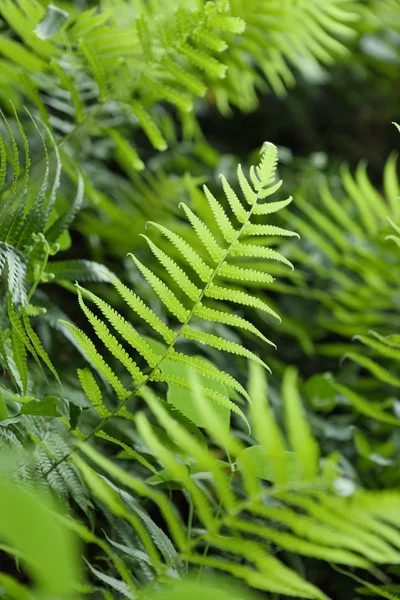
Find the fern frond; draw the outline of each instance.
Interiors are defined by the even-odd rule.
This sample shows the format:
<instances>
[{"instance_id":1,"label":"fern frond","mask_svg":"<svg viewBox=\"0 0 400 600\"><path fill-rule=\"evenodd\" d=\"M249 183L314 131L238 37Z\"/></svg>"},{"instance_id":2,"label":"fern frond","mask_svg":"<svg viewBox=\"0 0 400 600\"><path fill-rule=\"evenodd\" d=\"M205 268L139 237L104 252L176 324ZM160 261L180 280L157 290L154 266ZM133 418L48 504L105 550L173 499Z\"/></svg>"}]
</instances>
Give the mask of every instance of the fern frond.
<instances>
[{"instance_id":1,"label":"fern frond","mask_svg":"<svg viewBox=\"0 0 400 600\"><path fill-rule=\"evenodd\" d=\"M175 344L181 340L189 340L201 345L250 359L269 370L267 364L248 348L230 339L194 328L191 323L194 317L241 327L267 341L264 335L246 320L228 313L226 304L221 305L222 310L214 309L221 302L234 302L257 308L277 317L276 313L262 300L240 289L234 290L217 285L213 280L235 277L243 286L256 282L272 283L273 278L262 270L240 267L230 262L243 238L254 232L251 228L253 212L259 198L265 194L274 180L277 162L277 148L269 143L262 149L260 165L250 171L250 178L255 200L240 228L235 230L221 203L205 188L204 192L210 206L209 217L213 228L219 227L222 239L217 241L206 223L200 220L191 209L185 207L185 211L194 230L208 250L215 265L209 265L191 245L189 241L165 228L158 228L175 247L184 261L189 264L197 276L201 273L202 286L198 287L174 259L166 252L146 237L151 250L174 282L178 293L184 295L184 301L157 275L132 254L133 262L171 314L180 321L175 332L171 329L135 295L113 277L111 279L116 289L129 307L167 341L168 346L164 349L153 350L150 343L121 315L99 297L77 285L79 303L97 336L116 360L133 378L131 390L126 390L112 368L88 337L72 324L63 321L89 361L97 371L114 389L120 402L111 414L104 416L100 425L87 436L95 435L114 414L127 417L125 405L128 398L135 395L142 397L149 382L163 382L190 392L191 384L188 378L193 370L203 377L201 386L204 397L237 414L247 423L245 414L217 387L211 384L226 385L247 397L242 386L227 374L207 365L202 359L195 359L175 351ZM110 330L108 324L112 326L125 342L147 362L149 370L146 374L140 368ZM181 372L174 372L163 368L169 361L179 363L187 368ZM96 316L84 302L87 298L101 311L101 317ZM259 235L263 236L269 231L268 226L257 225ZM251 258L257 258L250 245L245 248ZM219 301L208 307L208 302L211 298ZM94 395L94 408L98 407L98 398ZM271 230L275 234L276 230L273 226Z\"/></svg>"},{"instance_id":2,"label":"fern frond","mask_svg":"<svg viewBox=\"0 0 400 600\"><path fill-rule=\"evenodd\" d=\"M40 340L36 333L33 329L31 325L28 317L24 314L23 319L25 329L31 342L33 347L37 354L43 362L51 372L61 386L61 382L57 372L48 354L45 349L44 349Z\"/></svg>"},{"instance_id":3,"label":"fern frond","mask_svg":"<svg viewBox=\"0 0 400 600\"><path fill-rule=\"evenodd\" d=\"M181 206L189 220L201 242L202 242L214 262L217 263L221 260L224 254L223 250L217 242L206 224L201 221L189 207L182 203Z\"/></svg>"},{"instance_id":4,"label":"fern frond","mask_svg":"<svg viewBox=\"0 0 400 600\"><path fill-rule=\"evenodd\" d=\"M347 357L362 367L370 371L377 379L388 384L396 387L400 387L400 378L394 376L386 369L381 365L368 357L356 352L347 353Z\"/></svg>"},{"instance_id":5,"label":"fern frond","mask_svg":"<svg viewBox=\"0 0 400 600\"><path fill-rule=\"evenodd\" d=\"M249 283L253 282L266 283L273 283L274 279L272 276L267 273L254 269L249 269L230 264L223 262L217 269L217 275L230 279L233 279Z\"/></svg>"}]
</instances>

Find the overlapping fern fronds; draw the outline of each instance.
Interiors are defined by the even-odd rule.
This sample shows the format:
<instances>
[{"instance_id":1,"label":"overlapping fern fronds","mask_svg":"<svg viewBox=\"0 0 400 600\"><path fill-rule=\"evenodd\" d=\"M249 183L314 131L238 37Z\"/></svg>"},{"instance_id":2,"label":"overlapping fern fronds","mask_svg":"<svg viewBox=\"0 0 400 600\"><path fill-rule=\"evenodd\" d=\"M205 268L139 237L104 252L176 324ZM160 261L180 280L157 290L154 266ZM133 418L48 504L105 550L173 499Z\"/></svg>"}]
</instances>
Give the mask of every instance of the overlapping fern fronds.
<instances>
[{"instance_id":1,"label":"overlapping fern fronds","mask_svg":"<svg viewBox=\"0 0 400 600\"><path fill-rule=\"evenodd\" d=\"M43 120L63 137L70 134L79 123L90 129L89 118L111 133L117 153L129 149L133 169L143 169L143 164L136 149L125 141L114 126L118 120L138 124L156 149L163 150L167 147L167 140L160 126L161 103L170 104L183 114L191 111L196 97L203 97L209 89L223 113L233 104L248 112L257 106L257 90L265 87L265 79L279 95L295 81L290 65L299 65L302 58L329 62L345 48L335 37L348 38L353 32L352 25L357 16L340 1L262 2L255 0L249 2L220 0L181 3L169 2L142 3L134 8L124 1L78 13L71 5L71 12L54 27L56 10L51 4L47 11L33 0L0 0L0 14L11 29L0 37L0 52L4 76L17 98L27 96L37 107ZM113 118L116 101L122 103L118 119ZM41 21L46 24L39 29L34 27Z\"/></svg>"},{"instance_id":2,"label":"overlapping fern fronds","mask_svg":"<svg viewBox=\"0 0 400 600\"><path fill-rule=\"evenodd\" d=\"M395 410L394 399L389 395L400 387L399 367L400 363L400 336L396 331L392 322L388 323L388 329L393 328L392 333L388 335L383 335L373 329L364 334L358 334L354 336L353 340L363 345L349 349L345 357L353 362L362 370L372 376L373 385L369 385L373 391L379 390L380 400L368 400L348 387L337 383L333 385L337 391L349 399L354 409L368 417L395 427L400 427L400 420ZM399 228L389 219L391 225L395 233L386 236L386 241L390 241L396 245L400 246L400 238L395 234L400 232Z\"/></svg>"},{"instance_id":3,"label":"overlapping fern fronds","mask_svg":"<svg viewBox=\"0 0 400 600\"><path fill-rule=\"evenodd\" d=\"M229 112L229 104L235 105L246 111L254 110L258 104L257 89L263 89L265 80L275 94L284 95L287 89L295 84L294 68L303 69L311 61L329 64L347 52L346 42L356 34L355 26L359 18L354 9L357 3L350 6L340 1L306 0L282 2L278 0L266 3L262 0L254 0L247 2L240 0L231 0L232 13L245 21L246 27L239 43L227 52L225 61L228 67L227 76L227 85L214 84L217 102L222 112Z\"/></svg>"},{"instance_id":4,"label":"overlapping fern fronds","mask_svg":"<svg viewBox=\"0 0 400 600\"><path fill-rule=\"evenodd\" d=\"M192 227L192 235L199 239L204 248L202 254L172 230L154 222L150 225L161 231L180 256L180 264L147 236L143 236L154 255L168 275L167 282L161 279L132 254L132 260L170 315L170 321L166 323L132 291L114 277L112 282L116 290L126 303L149 327L150 332L163 340L164 349L156 348L120 314L98 296L78 286L78 294L81 307L102 343L129 375L127 387L118 377L107 360L86 335L72 324L64 322L96 371L110 384L120 402L117 412L133 394L141 394L145 385L151 382L163 382L188 389L189 385L184 372L190 367L209 380L210 385L205 385L205 394L219 404L245 417L238 406L212 387L212 382L217 382L247 396L241 384L203 359L193 357L178 350L175 345L184 341L202 345L251 359L266 367L264 361L244 346L227 338L204 331L204 322L217 323L245 330L272 345L266 335L247 320L230 312L229 305L250 306L274 318L280 318L269 306L267 301L242 289L248 283L260 285L274 280L265 270L257 269L257 264L269 260L287 263L286 259L275 250L260 244L250 243L255 239L267 240L269 236L290 236L297 235L288 230L258 222L259 217L265 217L288 205L292 199L269 201L269 197L278 190L282 182L275 182L278 149L272 144L264 144L259 165L250 169L250 181L239 165L237 173L244 200L238 197L226 179L222 177L223 188L231 210L231 217L205 186L204 193L209 205L208 222L203 221L184 203L181 207ZM242 257L253 260L253 268L243 267L237 261ZM170 368L173 364L180 365L180 376ZM213 235L209 225L218 227L219 235ZM97 316L91 309L90 303L97 308L101 316ZM110 416L102 416L106 421Z\"/></svg>"},{"instance_id":5,"label":"overlapping fern fronds","mask_svg":"<svg viewBox=\"0 0 400 600\"><path fill-rule=\"evenodd\" d=\"M123 102L123 114L140 125L156 149L163 150L167 147L166 139L151 113L153 107L162 101L171 104L179 111L191 112L195 97L205 95L208 79L225 77L226 67L219 59L219 54L227 49L226 37L243 31L245 23L232 15L227 2L191 2L187 8L171 3L142 4L134 9L131 4L122 1L112 10L91 10L69 15L62 28L42 40L32 30L43 17L45 9L32 1L14 3L9 0L1 0L0 13L9 25L11 32L20 35L21 44L3 35L0 46L0 52L10 61L16 63L24 76L18 88L35 101L45 121L64 135L70 133L75 125L93 116L108 103ZM122 137L107 125L117 148L130 147ZM134 168L144 168L136 153ZM53 107L64 116L52 117ZM52 96L43 95L44 90L52 90ZM131 146L130 153L133 158L136 152ZM107 120L108 110L107 106L103 115Z\"/></svg>"},{"instance_id":6,"label":"overlapping fern fronds","mask_svg":"<svg viewBox=\"0 0 400 600\"><path fill-rule=\"evenodd\" d=\"M199 579L204 568L224 572L256 589L296 597L325 599L327 596L286 564L281 553L287 551L305 559L304 569L307 569L307 557L351 567L369 569L371 564L400 564L399 500L397 492L367 492L357 489L352 481L344 477L334 456L327 458L322 472L319 463L319 448L312 434L298 394L295 370L289 368L285 373L282 392L285 414L287 441L277 425L265 394L266 385L262 369L255 363L251 372L249 394L252 400L252 421L258 445L247 448L225 429L212 403L204 396L196 375L191 380L193 401L201 407L215 448L206 446L166 410L165 404L146 388L143 396L158 424L164 429L173 445L167 447L160 438L152 418L140 412L135 421L148 453L153 455L161 467L157 481L181 490L194 506L194 519L186 526L176 508L159 488L154 488L154 476L147 482L122 469L86 443L79 443L80 454L73 459L94 494L117 516L131 525L139 537L144 560L150 567L148 583L154 586L154 577L163 580L176 576L180 565L188 564L188 574L197 572ZM139 495L160 511L171 542L160 547L146 526L146 517L135 514L135 500ZM116 590L118 582L125 589L127 597L134 597L138 590L126 571L123 582L115 571L115 579L107 581L99 569L91 569L98 578ZM113 547L127 557L137 550L121 545L114 539ZM70 524L88 542L94 542L81 530ZM230 457L224 462L217 458L221 454Z\"/></svg>"},{"instance_id":7,"label":"overlapping fern fronds","mask_svg":"<svg viewBox=\"0 0 400 600\"><path fill-rule=\"evenodd\" d=\"M302 198L300 193L296 205L302 213L285 216L307 242L304 248L299 244L285 250L289 258L298 265L302 265L303 279L298 287L292 286L293 293L306 298L308 302L315 299L317 325L309 334L314 340L322 342L319 347L322 352L333 355L344 352L343 345L325 344L323 339L329 331L349 339L358 334L366 334L372 328L377 330L383 335L387 335L400 327L400 319L393 302L398 289L400 257L398 246L385 240L392 231L388 218L394 223L398 222L400 210L399 193L400 189L397 172L397 157L394 152L387 161L384 170L382 192L373 185L367 173L367 166L364 162L359 164L354 175L346 165L341 170L341 187L333 192L326 182L322 185L315 202ZM290 286L286 285L284 291L290 294ZM308 289L304 289L304 282L308 282ZM351 352L351 343L347 347Z\"/></svg>"},{"instance_id":8,"label":"overlapping fern fronds","mask_svg":"<svg viewBox=\"0 0 400 600\"><path fill-rule=\"evenodd\" d=\"M31 318L42 315L47 310L35 303L37 287L52 280L68 279L68 270L74 267L73 279L84 281L108 279L106 274L98 269L98 265L90 261L48 261L61 247L65 248L69 245L68 229L80 209L83 199L83 180L78 174L78 187L74 200L61 211L57 201L61 172L61 162L56 143L50 131L46 131L53 148L54 166L50 160L46 141L41 129L33 122L36 133L41 140L45 158L44 173L40 173L41 181L38 185L31 171L30 149L27 137L15 111L15 118L23 145L24 161L21 160L18 141L8 121L3 119L8 137L0 136L0 280L3 293L0 298L0 357L1 365L13 379L22 395L26 393L28 386L28 373L27 358L30 354L41 368L44 364L58 380L58 374L31 323ZM12 155L8 161L7 153Z\"/></svg>"}]
</instances>

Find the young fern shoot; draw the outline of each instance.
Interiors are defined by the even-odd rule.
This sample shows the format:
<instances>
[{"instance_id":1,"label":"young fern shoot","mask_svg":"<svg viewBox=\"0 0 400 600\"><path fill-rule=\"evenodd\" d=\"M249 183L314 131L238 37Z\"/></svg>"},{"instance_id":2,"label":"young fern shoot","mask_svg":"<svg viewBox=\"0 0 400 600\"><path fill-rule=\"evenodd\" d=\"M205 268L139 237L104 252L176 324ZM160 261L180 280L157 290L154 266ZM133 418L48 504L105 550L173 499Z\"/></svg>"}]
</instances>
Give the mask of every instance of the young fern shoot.
<instances>
[{"instance_id":1,"label":"young fern shoot","mask_svg":"<svg viewBox=\"0 0 400 600\"><path fill-rule=\"evenodd\" d=\"M132 291L113 276L111 280L116 290L131 309L150 326L152 333L162 338L166 346L163 352L153 350L150 343L120 314L98 296L77 285L79 303L98 337L107 349L127 371L132 379L132 385L128 390L87 335L70 323L62 322L70 331L93 367L111 386L120 400L115 410L104 416L95 433L115 414L120 413L129 398L133 395L141 395L145 386L153 382L162 382L190 390L190 381L186 377L173 374L165 367L174 362L193 370L211 382L219 382L248 398L246 391L232 376L218 369L202 358L190 356L175 349L177 342L183 339L250 359L268 369L264 361L247 348L225 337L202 331L201 322L209 321L247 330L267 342L271 343L251 322L229 311L229 303L250 306L279 319L266 301L240 288L228 286L227 280L242 286L254 282L272 282L273 278L263 270L256 268L242 268L232 261L239 256L258 260L270 259L290 264L282 255L266 246L248 243L254 235L266 239L270 236L296 236L291 231L275 226L257 222L257 218L276 212L290 203L291 198L277 202L265 201L280 187L281 182L275 183L277 160L277 147L268 143L263 146L259 165L250 169L250 178L245 176L240 165L237 170L238 181L243 195L244 203L237 195L226 179L222 176L223 189L236 220L235 224L223 207L205 186L204 192L210 208L210 223L203 222L186 204L180 205L208 255L201 255L182 237L166 227L153 223L174 246L182 260L182 267L149 238L144 236L154 255L164 268L169 277L166 283L158 277L135 256L130 255L136 266L178 325L173 328L167 324ZM205 384L203 390L206 397L245 418L239 407L224 395ZM101 318L96 316L85 301L89 300L100 310ZM170 287L169 280L181 291L182 299ZM221 235L216 237L210 228L216 225ZM123 339L124 347L116 335ZM132 349L138 356L132 357Z\"/></svg>"}]
</instances>

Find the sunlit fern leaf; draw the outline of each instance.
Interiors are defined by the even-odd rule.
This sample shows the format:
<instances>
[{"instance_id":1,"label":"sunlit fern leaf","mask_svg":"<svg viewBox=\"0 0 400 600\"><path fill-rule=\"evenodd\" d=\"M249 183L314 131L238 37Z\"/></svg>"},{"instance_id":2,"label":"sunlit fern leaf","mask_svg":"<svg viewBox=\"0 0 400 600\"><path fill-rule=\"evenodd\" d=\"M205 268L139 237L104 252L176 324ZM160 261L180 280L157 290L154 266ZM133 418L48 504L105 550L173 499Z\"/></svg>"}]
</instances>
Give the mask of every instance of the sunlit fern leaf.
<instances>
[{"instance_id":1,"label":"sunlit fern leaf","mask_svg":"<svg viewBox=\"0 0 400 600\"><path fill-rule=\"evenodd\" d=\"M202 233L209 230L208 225L198 218L189 208L185 207L185 211L195 232L206 245L211 238L211 247L218 250L218 260L211 251L212 262L199 256L195 249L178 235L164 227L159 228L168 240L179 252L190 271L184 269L164 250L145 237L151 249L169 276L168 283L155 274L136 257L131 255L136 266L177 323L174 329L161 321L159 317L142 302L138 296L112 277L115 287L132 310L151 327L153 333L160 334L169 345L162 354L155 353L140 333L118 312L96 295L78 286L79 302L97 336L120 364L133 378L132 394L138 394L148 381L174 383L160 367L164 360L176 360L179 355L174 355L174 346L179 341L186 340L251 359L268 368L264 361L244 346L224 337L203 331L200 326L193 327L191 322L194 317L217 323L224 323L234 327L243 328L268 341L266 337L247 321L229 313L229 303L235 302L261 309L273 316L277 316L266 302L240 289L235 290L216 284L234 278L244 286L253 282L272 282L273 278L267 272L252 268L242 268L230 262L236 256L235 249L250 235L257 234L263 239L270 234L277 235L297 235L292 232L268 225L253 223L253 214L257 207L267 205L260 198L266 196L270 186L274 185L277 162L277 148L272 144L265 144L261 152L261 159L258 166L250 172L250 183L239 167L238 174L242 187L247 186L252 192L253 203L244 220L238 227L232 223L224 208L205 187L205 195L209 202L209 223L220 227L221 239L215 240L211 233L202 238ZM129 397L129 391L124 388L107 361L85 334L70 324L66 324L89 359L118 393L120 400ZM257 265L260 253L250 245L246 245L246 255ZM228 382L227 375L208 369L208 378ZM85 303L85 298L93 302L102 314L102 318L95 315ZM140 362L145 361L145 365L136 364L129 356L132 351L140 355ZM208 395L221 405L222 399L210 391ZM122 337L123 346L111 331L109 325ZM175 384L187 387L187 382L175 380ZM192 366L198 371L201 364L194 361ZM208 299L214 299L213 305L208 306ZM201 283L195 282L199 274ZM174 282L174 292L169 286ZM216 308L222 302L221 311Z\"/></svg>"}]
</instances>

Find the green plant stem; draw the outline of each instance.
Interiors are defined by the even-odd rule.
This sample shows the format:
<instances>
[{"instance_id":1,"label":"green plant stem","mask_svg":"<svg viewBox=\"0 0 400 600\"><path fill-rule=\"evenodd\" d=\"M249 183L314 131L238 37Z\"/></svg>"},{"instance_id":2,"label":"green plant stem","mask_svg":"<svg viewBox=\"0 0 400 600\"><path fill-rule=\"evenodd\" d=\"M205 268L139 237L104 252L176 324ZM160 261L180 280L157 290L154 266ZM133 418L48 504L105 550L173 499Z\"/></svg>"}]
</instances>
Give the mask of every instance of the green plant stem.
<instances>
[{"instance_id":1,"label":"green plant stem","mask_svg":"<svg viewBox=\"0 0 400 600\"><path fill-rule=\"evenodd\" d=\"M189 543L191 539L193 522L194 511L194 507L192 497L189 491L189 511L187 529L187 537L188 543ZM188 570L188 558L186 561L186 567Z\"/></svg>"}]
</instances>

